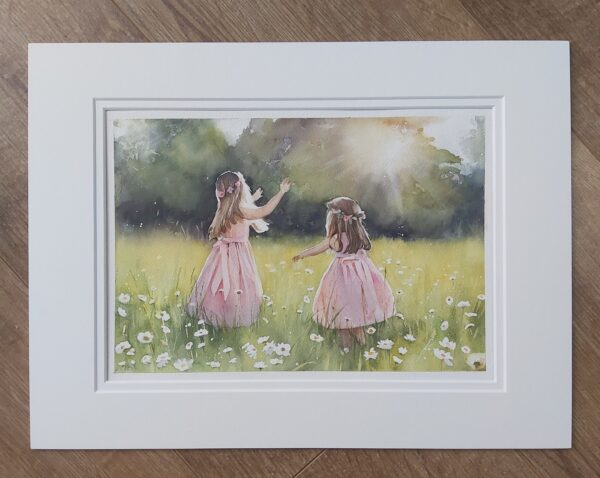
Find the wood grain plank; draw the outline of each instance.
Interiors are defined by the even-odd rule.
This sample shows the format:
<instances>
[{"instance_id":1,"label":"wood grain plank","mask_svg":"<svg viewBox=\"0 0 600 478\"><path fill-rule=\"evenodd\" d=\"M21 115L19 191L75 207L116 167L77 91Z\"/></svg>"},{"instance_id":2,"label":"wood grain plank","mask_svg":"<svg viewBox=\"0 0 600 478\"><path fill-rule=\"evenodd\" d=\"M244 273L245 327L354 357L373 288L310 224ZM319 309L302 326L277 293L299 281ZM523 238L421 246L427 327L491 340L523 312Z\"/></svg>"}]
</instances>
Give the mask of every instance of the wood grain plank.
<instances>
[{"instance_id":1,"label":"wood grain plank","mask_svg":"<svg viewBox=\"0 0 600 478\"><path fill-rule=\"evenodd\" d=\"M599 358L600 280L600 120L600 28L600 3L582 0L461 2L455 1L358 2L338 0L328 2L294 1L160 1L136 2L132 0L98 1L0 1L0 157L2 166L0 178L0 341L10 353L10 361L0 372L0 476L167 476L291 476L299 471L301 476L431 476L596 476L600 474L600 452L595 444L599 442L600 416ZM533 451L428 451L328 450L317 457L318 450L166 451L31 452L28 447L27 366L26 159L27 41L294 41L437 39L491 39L565 39L572 40L573 126L576 136L573 141L574 273L574 450Z\"/></svg>"},{"instance_id":2,"label":"wood grain plank","mask_svg":"<svg viewBox=\"0 0 600 478\"><path fill-rule=\"evenodd\" d=\"M185 450L179 452L185 459L198 478L228 478L234 476L281 477L289 477L293 476L318 455L320 451L307 449L301 450L273 450Z\"/></svg>"}]
</instances>

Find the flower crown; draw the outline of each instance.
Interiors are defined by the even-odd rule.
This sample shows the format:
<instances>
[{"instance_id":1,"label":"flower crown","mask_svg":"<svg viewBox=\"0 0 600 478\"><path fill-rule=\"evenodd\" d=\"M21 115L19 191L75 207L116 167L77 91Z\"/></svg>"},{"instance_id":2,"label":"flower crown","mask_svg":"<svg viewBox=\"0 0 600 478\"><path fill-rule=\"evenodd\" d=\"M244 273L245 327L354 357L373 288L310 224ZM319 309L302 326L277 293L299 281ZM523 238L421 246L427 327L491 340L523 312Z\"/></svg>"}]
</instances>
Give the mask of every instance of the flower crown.
<instances>
[{"instance_id":1,"label":"flower crown","mask_svg":"<svg viewBox=\"0 0 600 478\"><path fill-rule=\"evenodd\" d=\"M226 187L226 190L222 190L217 187L215 190L215 194L217 198L222 198L229 194L229 195L239 188L241 184L240 179L233 184L233 186Z\"/></svg>"},{"instance_id":2,"label":"flower crown","mask_svg":"<svg viewBox=\"0 0 600 478\"><path fill-rule=\"evenodd\" d=\"M366 217L365 212L361 210L361 211L355 214L346 214L342 211L339 209L330 209L331 212L339 218L337 219L342 219L346 222L350 222L354 221L357 222L362 219L363 221Z\"/></svg>"}]
</instances>

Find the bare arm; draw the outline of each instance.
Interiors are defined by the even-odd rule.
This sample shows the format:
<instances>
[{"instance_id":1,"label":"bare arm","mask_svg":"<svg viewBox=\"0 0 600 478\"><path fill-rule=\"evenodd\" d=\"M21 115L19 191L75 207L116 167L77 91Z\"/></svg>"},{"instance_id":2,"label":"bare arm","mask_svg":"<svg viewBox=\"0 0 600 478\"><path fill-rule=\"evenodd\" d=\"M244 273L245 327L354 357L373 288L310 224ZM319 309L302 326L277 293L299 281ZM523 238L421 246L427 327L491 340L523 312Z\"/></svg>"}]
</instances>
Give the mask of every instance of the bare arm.
<instances>
[{"instance_id":1,"label":"bare arm","mask_svg":"<svg viewBox=\"0 0 600 478\"><path fill-rule=\"evenodd\" d=\"M330 241L328 237L319 243L309 248L308 248L301 252L292 259L295 261L297 261L306 257L313 256L320 254L326 251L330 248Z\"/></svg>"},{"instance_id":2,"label":"bare arm","mask_svg":"<svg viewBox=\"0 0 600 478\"><path fill-rule=\"evenodd\" d=\"M291 184L289 178L285 178L280 185L280 190L263 206L256 208L250 209L246 208L242 208L241 211L245 218L251 220L261 219L267 216L273 212L281 200L285 193L289 191Z\"/></svg>"}]
</instances>

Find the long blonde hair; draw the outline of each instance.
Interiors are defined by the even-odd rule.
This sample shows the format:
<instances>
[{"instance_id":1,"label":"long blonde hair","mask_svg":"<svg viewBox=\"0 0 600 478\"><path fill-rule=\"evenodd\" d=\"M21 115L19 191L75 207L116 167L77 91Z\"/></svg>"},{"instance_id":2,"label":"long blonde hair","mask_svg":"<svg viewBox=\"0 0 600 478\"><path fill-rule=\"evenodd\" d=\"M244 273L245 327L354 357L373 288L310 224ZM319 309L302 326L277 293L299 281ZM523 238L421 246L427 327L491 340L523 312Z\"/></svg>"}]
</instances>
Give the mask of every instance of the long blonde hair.
<instances>
[{"instance_id":1,"label":"long blonde hair","mask_svg":"<svg viewBox=\"0 0 600 478\"><path fill-rule=\"evenodd\" d=\"M218 203L217 210L209 229L209 239L217 239L224 234L233 225L245 219L241 208L251 209L257 207L254 203L250 189L245 180L244 176L238 172L227 171L220 174L217 179L215 185L215 193ZM249 223L257 233L261 233L268 230L268 225L263 219L253 220Z\"/></svg>"},{"instance_id":2,"label":"long blonde hair","mask_svg":"<svg viewBox=\"0 0 600 478\"><path fill-rule=\"evenodd\" d=\"M343 252L352 254L361 249L367 250L371 250L371 242L367 231L364 226L363 221L366 217L364 212L356 201L347 197L338 197L333 199L326 204L328 210L326 224L326 234L329 239L335 238L334 249L338 252ZM344 232L348 240L348 244L345 250L343 250L344 246L341 237Z\"/></svg>"}]
</instances>

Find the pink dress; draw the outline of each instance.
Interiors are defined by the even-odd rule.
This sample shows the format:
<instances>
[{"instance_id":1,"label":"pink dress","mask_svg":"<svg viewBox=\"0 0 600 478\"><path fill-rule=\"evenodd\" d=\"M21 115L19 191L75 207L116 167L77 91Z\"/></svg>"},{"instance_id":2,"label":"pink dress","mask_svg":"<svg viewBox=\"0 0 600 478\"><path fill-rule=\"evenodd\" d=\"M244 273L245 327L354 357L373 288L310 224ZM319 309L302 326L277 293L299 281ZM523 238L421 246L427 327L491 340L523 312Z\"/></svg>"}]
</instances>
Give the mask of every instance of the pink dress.
<instances>
[{"instance_id":1,"label":"pink dress","mask_svg":"<svg viewBox=\"0 0 600 478\"><path fill-rule=\"evenodd\" d=\"M220 238L215 243L211 252L207 258L203 268L188 300L188 312L193 315L205 320L217 327L236 327L252 325L257 319L262 298L262 288L256 265L249 240L249 221L245 220L234 225Z\"/></svg>"},{"instance_id":2,"label":"pink dress","mask_svg":"<svg viewBox=\"0 0 600 478\"><path fill-rule=\"evenodd\" d=\"M338 252L322 278L313 303L313 319L322 326L334 329L344 329L360 327L383 321L394 315L394 298L391 288L383 276L370 259L365 250L361 249L354 254L344 253L348 245L348 240L344 232L341 238L343 248L342 252Z\"/></svg>"}]
</instances>

